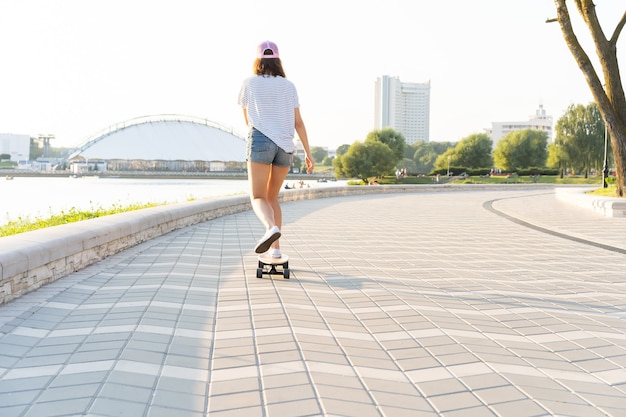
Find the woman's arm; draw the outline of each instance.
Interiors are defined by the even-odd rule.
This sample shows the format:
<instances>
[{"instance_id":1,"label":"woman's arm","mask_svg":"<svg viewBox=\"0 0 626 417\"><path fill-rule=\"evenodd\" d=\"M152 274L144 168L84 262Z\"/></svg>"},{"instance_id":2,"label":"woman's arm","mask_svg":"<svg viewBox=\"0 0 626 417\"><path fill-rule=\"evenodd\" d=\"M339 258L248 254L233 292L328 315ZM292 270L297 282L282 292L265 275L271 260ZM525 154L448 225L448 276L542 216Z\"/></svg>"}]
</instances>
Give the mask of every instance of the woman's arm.
<instances>
[{"instance_id":1,"label":"woman's arm","mask_svg":"<svg viewBox=\"0 0 626 417\"><path fill-rule=\"evenodd\" d=\"M305 161L307 168L307 173L312 173L314 166L314 161L312 157L309 145L308 138L305 125L300 112L299 108L295 108L295 129L302 144L304 148L305 154Z\"/></svg>"},{"instance_id":2,"label":"woman's arm","mask_svg":"<svg viewBox=\"0 0 626 417\"><path fill-rule=\"evenodd\" d=\"M246 125L247 127L248 125L248 119L247 114L247 110L244 106L243 111L243 113Z\"/></svg>"}]
</instances>

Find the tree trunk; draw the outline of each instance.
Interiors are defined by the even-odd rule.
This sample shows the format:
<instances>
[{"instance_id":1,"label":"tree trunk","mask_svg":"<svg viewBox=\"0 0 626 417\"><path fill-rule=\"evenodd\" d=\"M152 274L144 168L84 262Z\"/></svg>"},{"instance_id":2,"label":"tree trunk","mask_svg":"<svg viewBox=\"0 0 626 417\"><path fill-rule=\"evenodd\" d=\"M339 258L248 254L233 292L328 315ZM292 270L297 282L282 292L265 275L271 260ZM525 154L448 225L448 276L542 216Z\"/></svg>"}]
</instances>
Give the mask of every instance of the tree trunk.
<instances>
[{"instance_id":1,"label":"tree trunk","mask_svg":"<svg viewBox=\"0 0 626 417\"><path fill-rule=\"evenodd\" d=\"M615 173L619 182L620 177L622 180L617 187L616 195L620 197L626 197L626 188L624 185L623 181L626 176L626 129L622 128L621 130L617 129L610 129L610 125L608 131L610 135L612 148L614 157Z\"/></svg>"},{"instance_id":2,"label":"tree trunk","mask_svg":"<svg viewBox=\"0 0 626 417\"><path fill-rule=\"evenodd\" d=\"M591 91L610 134L616 174L617 195L621 197L626 196L626 100L621 80L617 57L617 40L626 22L626 11L619 21L610 39L606 38L599 23L592 0L575 0L576 7L586 24L593 39L604 77L604 85L600 80L588 56L580 44L574 32L565 0L554 0L557 11L557 20L560 26L566 43L583 74Z\"/></svg>"}]
</instances>

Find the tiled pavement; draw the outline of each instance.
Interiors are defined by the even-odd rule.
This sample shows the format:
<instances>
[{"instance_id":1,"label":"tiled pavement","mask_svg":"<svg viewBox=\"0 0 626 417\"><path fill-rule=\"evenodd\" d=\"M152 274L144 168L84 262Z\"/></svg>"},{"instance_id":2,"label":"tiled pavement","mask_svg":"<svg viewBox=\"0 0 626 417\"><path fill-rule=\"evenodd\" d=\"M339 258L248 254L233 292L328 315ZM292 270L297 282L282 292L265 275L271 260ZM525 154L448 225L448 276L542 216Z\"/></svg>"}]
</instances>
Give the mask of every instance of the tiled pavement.
<instances>
[{"instance_id":1,"label":"tiled pavement","mask_svg":"<svg viewBox=\"0 0 626 417\"><path fill-rule=\"evenodd\" d=\"M263 230L252 212L239 213L174 232L123 252L0 308L0 417L89 416L173 417L182 416L387 416L626 416L626 219L609 218L557 201L550 190L390 194L321 199L284 204L283 250L291 256L291 280L257 278L253 243Z\"/></svg>"}]
</instances>

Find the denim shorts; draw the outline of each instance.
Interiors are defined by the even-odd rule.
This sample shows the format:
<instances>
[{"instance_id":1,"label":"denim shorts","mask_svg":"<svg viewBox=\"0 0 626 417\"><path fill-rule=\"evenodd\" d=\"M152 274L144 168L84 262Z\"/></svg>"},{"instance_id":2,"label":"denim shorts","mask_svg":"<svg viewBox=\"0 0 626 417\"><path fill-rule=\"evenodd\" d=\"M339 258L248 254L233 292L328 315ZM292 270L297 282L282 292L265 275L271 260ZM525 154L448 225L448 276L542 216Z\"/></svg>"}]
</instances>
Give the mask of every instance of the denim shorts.
<instances>
[{"instance_id":1,"label":"denim shorts","mask_svg":"<svg viewBox=\"0 0 626 417\"><path fill-rule=\"evenodd\" d=\"M283 167L291 167L293 155L288 153L278 146L270 139L258 130L253 128L249 133L247 145L247 161L254 162Z\"/></svg>"}]
</instances>

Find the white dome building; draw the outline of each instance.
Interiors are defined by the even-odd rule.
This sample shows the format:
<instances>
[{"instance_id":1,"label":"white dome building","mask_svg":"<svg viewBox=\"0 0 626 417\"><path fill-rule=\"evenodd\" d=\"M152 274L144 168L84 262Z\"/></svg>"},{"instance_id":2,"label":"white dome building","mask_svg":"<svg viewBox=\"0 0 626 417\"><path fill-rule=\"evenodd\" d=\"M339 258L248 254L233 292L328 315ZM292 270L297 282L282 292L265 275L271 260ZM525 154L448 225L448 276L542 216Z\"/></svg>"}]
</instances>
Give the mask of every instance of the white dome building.
<instances>
[{"instance_id":1,"label":"white dome building","mask_svg":"<svg viewBox=\"0 0 626 417\"><path fill-rule=\"evenodd\" d=\"M102 171L174 171L198 172L221 171L241 171L245 170L246 140L232 131L205 119L174 115L160 115L139 118L120 123L111 127L89 139L70 155L69 160L75 173L91 170Z\"/></svg>"}]
</instances>

